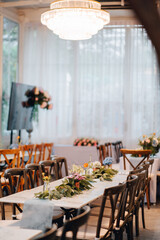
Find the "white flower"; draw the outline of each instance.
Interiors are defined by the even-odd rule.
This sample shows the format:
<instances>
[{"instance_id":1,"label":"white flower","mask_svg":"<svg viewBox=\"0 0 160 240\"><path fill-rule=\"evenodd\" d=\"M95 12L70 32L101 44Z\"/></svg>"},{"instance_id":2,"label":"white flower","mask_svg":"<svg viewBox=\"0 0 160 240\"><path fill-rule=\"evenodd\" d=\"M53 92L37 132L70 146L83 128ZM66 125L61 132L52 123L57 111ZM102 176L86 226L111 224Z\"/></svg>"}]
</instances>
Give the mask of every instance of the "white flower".
<instances>
[{"instance_id":1,"label":"white flower","mask_svg":"<svg viewBox=\"0 0 160 240\"><path fill-rule=\"evenodd\" d=\"M74 173L83 174L84 172L84 170L81 166L73 164L71 169L70 172L70 173Z\"/></svg>"},{"instance_id":2,"label":"white flower","mask_svg":"<svg viewBox=\"0 0 160 240\"><path fill-rule=\"evenodd\" d=\"M94 163L93 161L93 168L101 168L101 163L99 161L95 161Z\"/></svg>"},{"instance_id":3,"label":"white flower","mask_svg":"<svg viewBox=\"0 0 160 240\"><path fill-rule=\"evenodd\" d=\"M158 143L158 140L155 138L153 138L152 142L152 146L155 147L157 147Z\"/></svg>"}]
</instances>

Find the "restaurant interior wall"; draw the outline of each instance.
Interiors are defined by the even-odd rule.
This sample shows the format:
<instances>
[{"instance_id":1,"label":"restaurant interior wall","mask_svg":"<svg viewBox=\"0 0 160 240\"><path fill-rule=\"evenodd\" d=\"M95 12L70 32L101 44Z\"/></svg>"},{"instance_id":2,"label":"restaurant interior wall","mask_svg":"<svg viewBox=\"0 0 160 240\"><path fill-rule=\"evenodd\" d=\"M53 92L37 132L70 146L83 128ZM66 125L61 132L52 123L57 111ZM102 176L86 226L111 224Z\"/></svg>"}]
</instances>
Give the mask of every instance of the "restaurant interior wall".
<instances>
[{"instance_id":1,"label":"restaurant interior wall","mask_svg":"<svg viewBox=\"0 0 160 240\"><path fill-rule=\"evenodd\" d=\"M160 111L158 107L160 102L159 96L158 73L154 51L149 40L146 40L146 34L139 24L133 13L127 10L111 11L111 24L104 30L88 42L83 41L75 42L61 40L40 24L40 14L47 9L22 9L18 11L18 17L20 25L20 45L19 58L20 62L19 71L19 77L18 81L43 87L46 90L52 95L53 111L48 111L45 113L40 108L39 115L39 122L34 124L34 130L32 134L32 142L52 141L58 144L72 144L76 137L92 137L97 138L100 142L111 141L121 139L126 146L136 146L137 140L143 133L159 132L160 118ZM127 46L127 38L136 37L132 35L136 35L141 38L140 49L143 45L149 47L150 60L146 61L143 65L142 71L134 73L133 69L139 71L138 66L136 62L141 63L143 59L138 59L138 55L135 51L135 46L131 41ZM123 47L134 50L130 53L136 57L134 60L129 59L129 55L125 56ZM96 50L97 54L90 56L90 60L86 58L90 50ZM21 137L27 142L27 134L24 130ZM113 38L106 37L103 41L106 29ZM120 54L124 56L117 61L113 62L114 58ZM117 41L119 36L123 38L119 45ZM1 138L5 146L4 140L9 138ZM99 48L99 43L105 46ZM62 49L67 49L68 52L63 52ZM108 77L112 71L112 78ZM94 56L94 62L90 61ZM141 51L141 58L143 55L143 51ZM120 66L116 72L119 62ZM101 116L98 120L97 121L97 116ZM137 66L132 69L132 65ZM78 70L77 66L82 66ZM146 73L142 77L142 72ZM82 51L84 55L80 56ZM112 55L112 59L108 57ZM95 67L99 65L99 69ZM90 92L85 92L89 89Z\"/></svg>"},{"instance_id":2,"label":"restaurant interior wall","mask_svg":"<svg viewBox=\"0 0 160 240\"><path fill-rule=\"evenodd\" d=\"M3 8L0 8L0 106L1 104L0 111L0 148L8 146L10 141L10 132L6 130L7 123L8 117L9 104L10 92L11 83L12 81L19 82L21 78L19 78L21 66L21 61L19 62L21 58L21 47L20 40L21 36L20 33L21 25L19 15L16 9L14 8L7 9ZM16 53L14 48L13 50L7 49L7 48L15 44L13 39L16 35L17 40ZM8 29L8 32L6 32L6 28L9 23L10 23L10 25ZM15 133L13 137L15 142L15 140L17 132L16 130ZM18 32L16 34L15 31L14 26L16 26ZM14 63L14 57L16 57L15 61ZM12 30L13 34L10 34ZM8 45L7 47L7 43L8 41ZM7 62L6 60L7 57Z\"/></svg>"}]
</instances>

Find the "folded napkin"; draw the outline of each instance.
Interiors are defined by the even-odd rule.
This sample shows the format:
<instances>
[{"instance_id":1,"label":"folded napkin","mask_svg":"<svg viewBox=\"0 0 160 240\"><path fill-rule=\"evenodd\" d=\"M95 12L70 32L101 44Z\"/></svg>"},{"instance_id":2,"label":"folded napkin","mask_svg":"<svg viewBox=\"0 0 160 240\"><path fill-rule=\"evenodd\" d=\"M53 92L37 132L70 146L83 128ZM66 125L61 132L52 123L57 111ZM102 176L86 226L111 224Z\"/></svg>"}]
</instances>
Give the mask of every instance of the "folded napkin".
<instances>
[{"instance_id":1,"label":"folded napkin","mask_svg":"<svg viewBox=\"0 0 160 240\"><path fill-rule=\"evenodd\" d=\"M30 200L29 200L24 203L22 218L20 222L20 226L21 228L36 229L44 231L47 228L51 228L52 226L52 219L54 207L52 202L48 200L34 199Z\"/></svg>"}]
</instances>

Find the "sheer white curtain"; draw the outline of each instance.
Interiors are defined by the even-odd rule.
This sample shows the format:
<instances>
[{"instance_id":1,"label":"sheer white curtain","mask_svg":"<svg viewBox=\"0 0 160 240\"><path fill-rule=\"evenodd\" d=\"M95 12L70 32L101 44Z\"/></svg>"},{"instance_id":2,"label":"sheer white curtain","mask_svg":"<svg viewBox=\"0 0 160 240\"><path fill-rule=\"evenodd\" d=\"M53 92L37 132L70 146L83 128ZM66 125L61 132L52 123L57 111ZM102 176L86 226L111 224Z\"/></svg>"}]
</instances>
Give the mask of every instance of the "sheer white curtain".
<instances>
[{"instance_id":1,"label":"sheer white curtain","mask_svg":"<svg viewBox=\"0 0 160 240\"><path fill-rule=\"evenodd\" d=\"M160 99L159 78L155 54L150 42L144 30L138 26L109 26L100 32L90 40L77 42L61 40L46 28L38 24L25 24L24 46L24 63L23 82L42 87L52 95L53 107L52 111L39 110L39 125L33 130L33 141L54 141L55 143L72 144L75 137L94 137L98 139L102 142L110 140L113 141L119 139L123 140L126 146L134 146L138 139L141 135L159 131L160 121Z\"/></svg>"}]
</instances>

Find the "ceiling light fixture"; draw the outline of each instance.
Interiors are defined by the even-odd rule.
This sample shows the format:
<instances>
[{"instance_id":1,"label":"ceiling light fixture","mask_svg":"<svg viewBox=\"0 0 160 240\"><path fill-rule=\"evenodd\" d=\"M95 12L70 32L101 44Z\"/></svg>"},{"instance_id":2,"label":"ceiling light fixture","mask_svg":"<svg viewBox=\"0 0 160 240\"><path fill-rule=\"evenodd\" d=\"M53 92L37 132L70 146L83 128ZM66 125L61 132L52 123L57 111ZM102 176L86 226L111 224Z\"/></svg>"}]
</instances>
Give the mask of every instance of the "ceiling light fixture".
<instances>
[{"instance_id":1,"label":"ceiling light fixture","mask_svg":"<svg viewBox=\"0 0 160 240\"><path fill-rule=\"evenodd\" d=\"M59 0L50 4L50 11L44 12L41 16L41 22L45 25L62 39L71 40L80 40L89 39L105 26L104 25L108 24L110 20L110 16L108 12L101 9L101 5L99 2L92 0Z\"/></svg>"}]
</instances>

